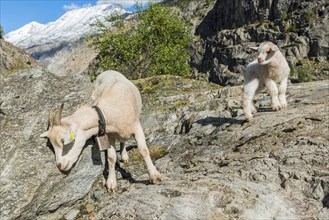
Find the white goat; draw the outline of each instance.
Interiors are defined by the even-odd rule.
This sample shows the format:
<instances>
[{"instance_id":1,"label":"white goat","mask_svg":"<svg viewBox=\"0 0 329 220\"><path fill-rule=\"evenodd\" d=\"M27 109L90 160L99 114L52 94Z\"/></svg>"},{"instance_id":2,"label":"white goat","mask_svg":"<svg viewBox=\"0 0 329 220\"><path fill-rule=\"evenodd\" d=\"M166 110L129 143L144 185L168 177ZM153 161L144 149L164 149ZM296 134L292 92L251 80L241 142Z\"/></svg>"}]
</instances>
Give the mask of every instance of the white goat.
<instances>
[{"instance_id":1,"label":"white goat","mask_svg":"<svg viewBox=\"0 0 329 220\"><path fill-rule=\"evenodd\" d=\"M103 93L106 89L111 87L117 80L121 80L126 81L127 79L125 76L118 72L116 71L110 70L106 72L110 72L107 74L101 74L99 75L94 83L94 90L91 97L95 102L95 104L97 104L97 100L101 97ZM128 163L129 157L125 147L125 143L124 142L120 142L120 150L121 158L122 162L127 163ZM110 73L111 75L111 77L107 77L109 76Z\"/></svg>"},{"instance_id":2,"label":"white goat","mask_svg":"<svg viewBox=\"0 0 329 220\"><path fill-rule=\"evenodd\" d=\"M97 98L96 104L103 112L106 122L106 130L110 143L111 147L107 150L108 154L109 174L106 184L109 191L115 191L117 186L115 168L116 159L115 140L123 142L133 135L137 143L138 148L146 164L150 180L153 184L161 181L161 175L152 163L146 143L144 133L139 120L142 106L141 97L139 92L135 85L118 72L112 71L107 71L100 74L98 82L103 85L100 81L106 82L108 86L104 87L96 88L94 94L102 94L93 96ZM86 106L79 108L70 116L63 118L61 116L63 109L63 103L55 115L51 112L49 117L50 125L49 130L42 134L41 137L48 137L54 148L58 168L63 171L68 171L78 159L87 140L98 133L99 129L99 120L97 112L92 107ZM70 141L73 147L65 154L65 148Z\"/></svg>"},{"instance_id":3,"label":"white goat","mask_svg":"<svg viewBox=\"0 0 329 220\"><path fill-rule=\"evenodd\" d=\"M249 47L253 50L259 52L258 58L249 64L246 69L244 76L244 94L243 107L245 116L247 121L249 121L253 119L252 113L256 113L256 109L253 104L252 101L255 95L261 91L266 87L268 90L272 99L272 110L279 110L287 106L286 97L286 90L287 86L288 78L290 71L289 65L277 46L271 42L264 42L258 47ZM279 87L277 87L277 83L279 83Z\"/></svg>"}]
</instances>

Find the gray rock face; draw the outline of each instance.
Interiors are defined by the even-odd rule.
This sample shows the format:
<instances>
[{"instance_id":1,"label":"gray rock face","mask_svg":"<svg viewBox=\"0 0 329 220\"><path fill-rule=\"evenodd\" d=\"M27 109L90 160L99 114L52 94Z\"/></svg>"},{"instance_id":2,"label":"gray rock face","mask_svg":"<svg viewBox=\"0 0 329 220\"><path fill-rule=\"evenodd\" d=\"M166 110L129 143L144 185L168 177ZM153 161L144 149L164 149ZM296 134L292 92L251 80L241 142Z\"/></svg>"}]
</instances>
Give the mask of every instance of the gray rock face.
<instances>
[{"instance_id":1,"label":"gray rock face","mask_svg":"<svg viewBox=\"0 0 329 220\"><path fill-rule=\"evenodd\" d=\"M35 67L38 65L36 61L28 54L22 50L16 47L10 43L2 39L0 39L0 76L4 74L9 74L18 70L30 67Z\"/></svg>"},{"instance_id":2,"label":"gray rock face","mask_svg":"<svg viewBox=\"0 0 329 220\"><path fill-rule=\"evenodd\" d=\"M288 85L288 107L282 111L274 112L270 110L270 100L266 92L261 94L256 98L256 104L259 108L253 121L245 123L241 114L242 94L242 87L230 87L199 92L189 91L190 85L179 85L190 93L187 93L182 89L180 94L161 96L153 96L153 105L145 104L142 117L142 124L146 134L148 145L155 161L155 165L164 177L164 181L157 185L149 185L147 172L143 163L136 155L137 151L134 147L135 141L127 141L130 162L117 169L118 185L118 193L106 193L100 155L92 146L86 146L77 164L68 175L60 173L55 166L54 154L39 135L46 130L49 110L58 107L61 102L65 102L64 115L72 113L76 107L84 103L90 103L91 83L84 76L56 77L41 69L33 69L18 72L1 80L0 85L1 110L0 117L1 135L0 148L1 152L0 169L0 210L2 219L73 219L77 217L88 219L260 219L294 219L313 218L325 220L329 217L329 158L328 117L329 81ZM158 158L152 149L164 149L167 153ZM188 124L188 130L182 125ZM177 86L180 79L176 77Z\"/></svg>"},{"instance_id":3,"label":"gray rock face","mask_svg":"<svg viewBox=\"0 0 329 220\"><path fill-rule=\"evenodd\" d=\"M327 20L323 22L325 23L320 23L314 26L309 32L310 43L310 47L309 56L315 58L319 57L318 58L322 60L328 60L329 48L329 44L328 40L329 36L329 29L328 20Z\"/></svg>"},{"instance_id":4,"label":"gray rock face","mask_svg":"<svg viewBox=\"0 0 329 220\"><path fill-rule=\"evenodd\" d=\"M43 68L47 68L50 72L58 76L64 76L72 74L77 74L81 73L85 70L95 57L96 53L94 49L88 45L86 41L82 40L78 40L73 42L62 42L50 44L38 45L25 49L25 51L31 54L38 62Z\"/></svg>"},{"instance_id":5,"label":"gray rock face","mask_svg":"<svg viewBox=\"0 0 329 220\"><path fill-rule=\"evenodd\" d=\"M33 219L55 211L60 207L69 206L86 195L95 179L103 169L97 152L90 145L84 150L76 167L69 175L62 174L55 166L55 158L51 148L47 147L47 141L39 137L47 128L48 115L50 110L58 107L61 102L66 103L64 116L73 112L77 106L90 101L91 84L87 78L77 75L63 78L55 77L48 72L41 69L31 69L17 72L0 80L0 99L2 114L0 112L0 148L1 154L0 169L1 174L0 178L1 186L0 199L1 219ZM59 218L55 216L51 219Z\"/></svg>"}]
</instances>

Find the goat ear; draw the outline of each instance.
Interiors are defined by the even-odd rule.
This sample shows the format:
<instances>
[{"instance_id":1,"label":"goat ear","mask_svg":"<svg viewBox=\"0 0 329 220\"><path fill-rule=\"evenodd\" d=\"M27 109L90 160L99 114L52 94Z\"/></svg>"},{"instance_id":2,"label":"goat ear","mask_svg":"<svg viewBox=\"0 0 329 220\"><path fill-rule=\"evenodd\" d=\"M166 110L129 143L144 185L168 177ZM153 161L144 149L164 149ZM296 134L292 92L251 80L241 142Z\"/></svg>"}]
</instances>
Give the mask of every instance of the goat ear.
<instances>
[{"instance_id":1,"label":"goat ear","mask_svg":"<svg viewBox=\"0 0 329 220\"><path fill-rule=\"evenodd\" d=\"M269 49L273 52L275 52L279 50L279 48L275 45L274 45Z\"/></svg>"},{"instance_id":2,"label":"goat ear","mask_svg":"<svg viewBox=\"0 0 329 220\"><path fill-rule=\"evenodd\" d=\"M258 48L260 47L249 47L250 49L254 51L258 51Z\"/></svg>"},{"instance_id":3,"label":"goat ear","mask_svg":"<svg viewBox=\"0 0 329 220\"><path fill-rule=\"evenodd\" d=\"M48 131L45 132L39 136L42 138L48 138Z\"/></svg>"}]
</instances>

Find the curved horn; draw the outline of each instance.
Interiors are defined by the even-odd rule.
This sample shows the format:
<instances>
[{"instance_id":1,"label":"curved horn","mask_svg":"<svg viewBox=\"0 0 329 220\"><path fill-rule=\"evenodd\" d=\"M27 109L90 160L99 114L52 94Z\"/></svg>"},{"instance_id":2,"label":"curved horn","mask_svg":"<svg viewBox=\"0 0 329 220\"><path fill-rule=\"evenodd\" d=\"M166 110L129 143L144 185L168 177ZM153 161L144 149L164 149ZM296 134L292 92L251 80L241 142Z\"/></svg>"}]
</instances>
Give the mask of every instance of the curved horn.
<instances>
[{"instance_id":1,"label":"curved horn","mask_svg":"<svg viewBox=\"0 0 329 220\"><path fill-rule=\"evenodd\" d=\"M63 109L64 104L62 103L58 111L56 112L55 117L54 124L57 125L61 125L61 116Z\"/></svg>"},{"instance_id":2,"label":"curved horn","mask_svg":"<svg viewBox=\"0 0 329 220\"><path fill-rule=\"evenodd\" d=\"M50 111L49 118L49 126L52 127L54 126L54 116L52 111Z\"/></svg>"},{"instance_id":3,"label":"curved horn","mask_svg":"<svg viewBox=\"0 0 329 220\"><path fill-rule=\"evenodd\" d=\"M258 51L259 47L249 47L250 49L254 51Z\"/></svg>"}]
</instances>

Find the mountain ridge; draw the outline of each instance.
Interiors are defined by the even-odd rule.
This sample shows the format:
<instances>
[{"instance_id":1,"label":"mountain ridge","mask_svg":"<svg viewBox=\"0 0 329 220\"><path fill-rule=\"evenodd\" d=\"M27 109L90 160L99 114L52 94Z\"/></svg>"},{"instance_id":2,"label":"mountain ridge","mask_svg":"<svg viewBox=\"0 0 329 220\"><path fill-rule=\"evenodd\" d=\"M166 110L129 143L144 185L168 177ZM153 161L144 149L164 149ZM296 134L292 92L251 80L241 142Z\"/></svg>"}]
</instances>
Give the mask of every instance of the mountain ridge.
<instances>
[{"instance_id":1,"label":"mountain ridge","mask_svg":"<svg viewBox=\"0 0 329 220\"><path fill-rule=\"evenodd\" d=\"M18 29L14 31L10 32L3 37L8 41L13 44L16 44L21 41L29 37L40 30L40 29L44 27L44 24L34 21L31 22Z\"/></svg>"},{"instance_id":2,"label":"mountain ridge","mask_svg":"<svg viewBox=\"0 0 329 220\"><path fill-rule=\"evenodd\" d=\"M41 24L35 21L31 22L16 30L8 33L4 36L5 40L12 43L16 46L22 49L27 49L42 44L48 44L56 42L71 41L76 41L89 34L97 32L97 29L91 25L95 23L99 20L104 22L107 16L114 14L122 15L129 12L123 9L121 6L113 4L108 4L104 5L99 5L86 7L68 11L55 21L45 24Z\"/></svg>"}]
</instances>

